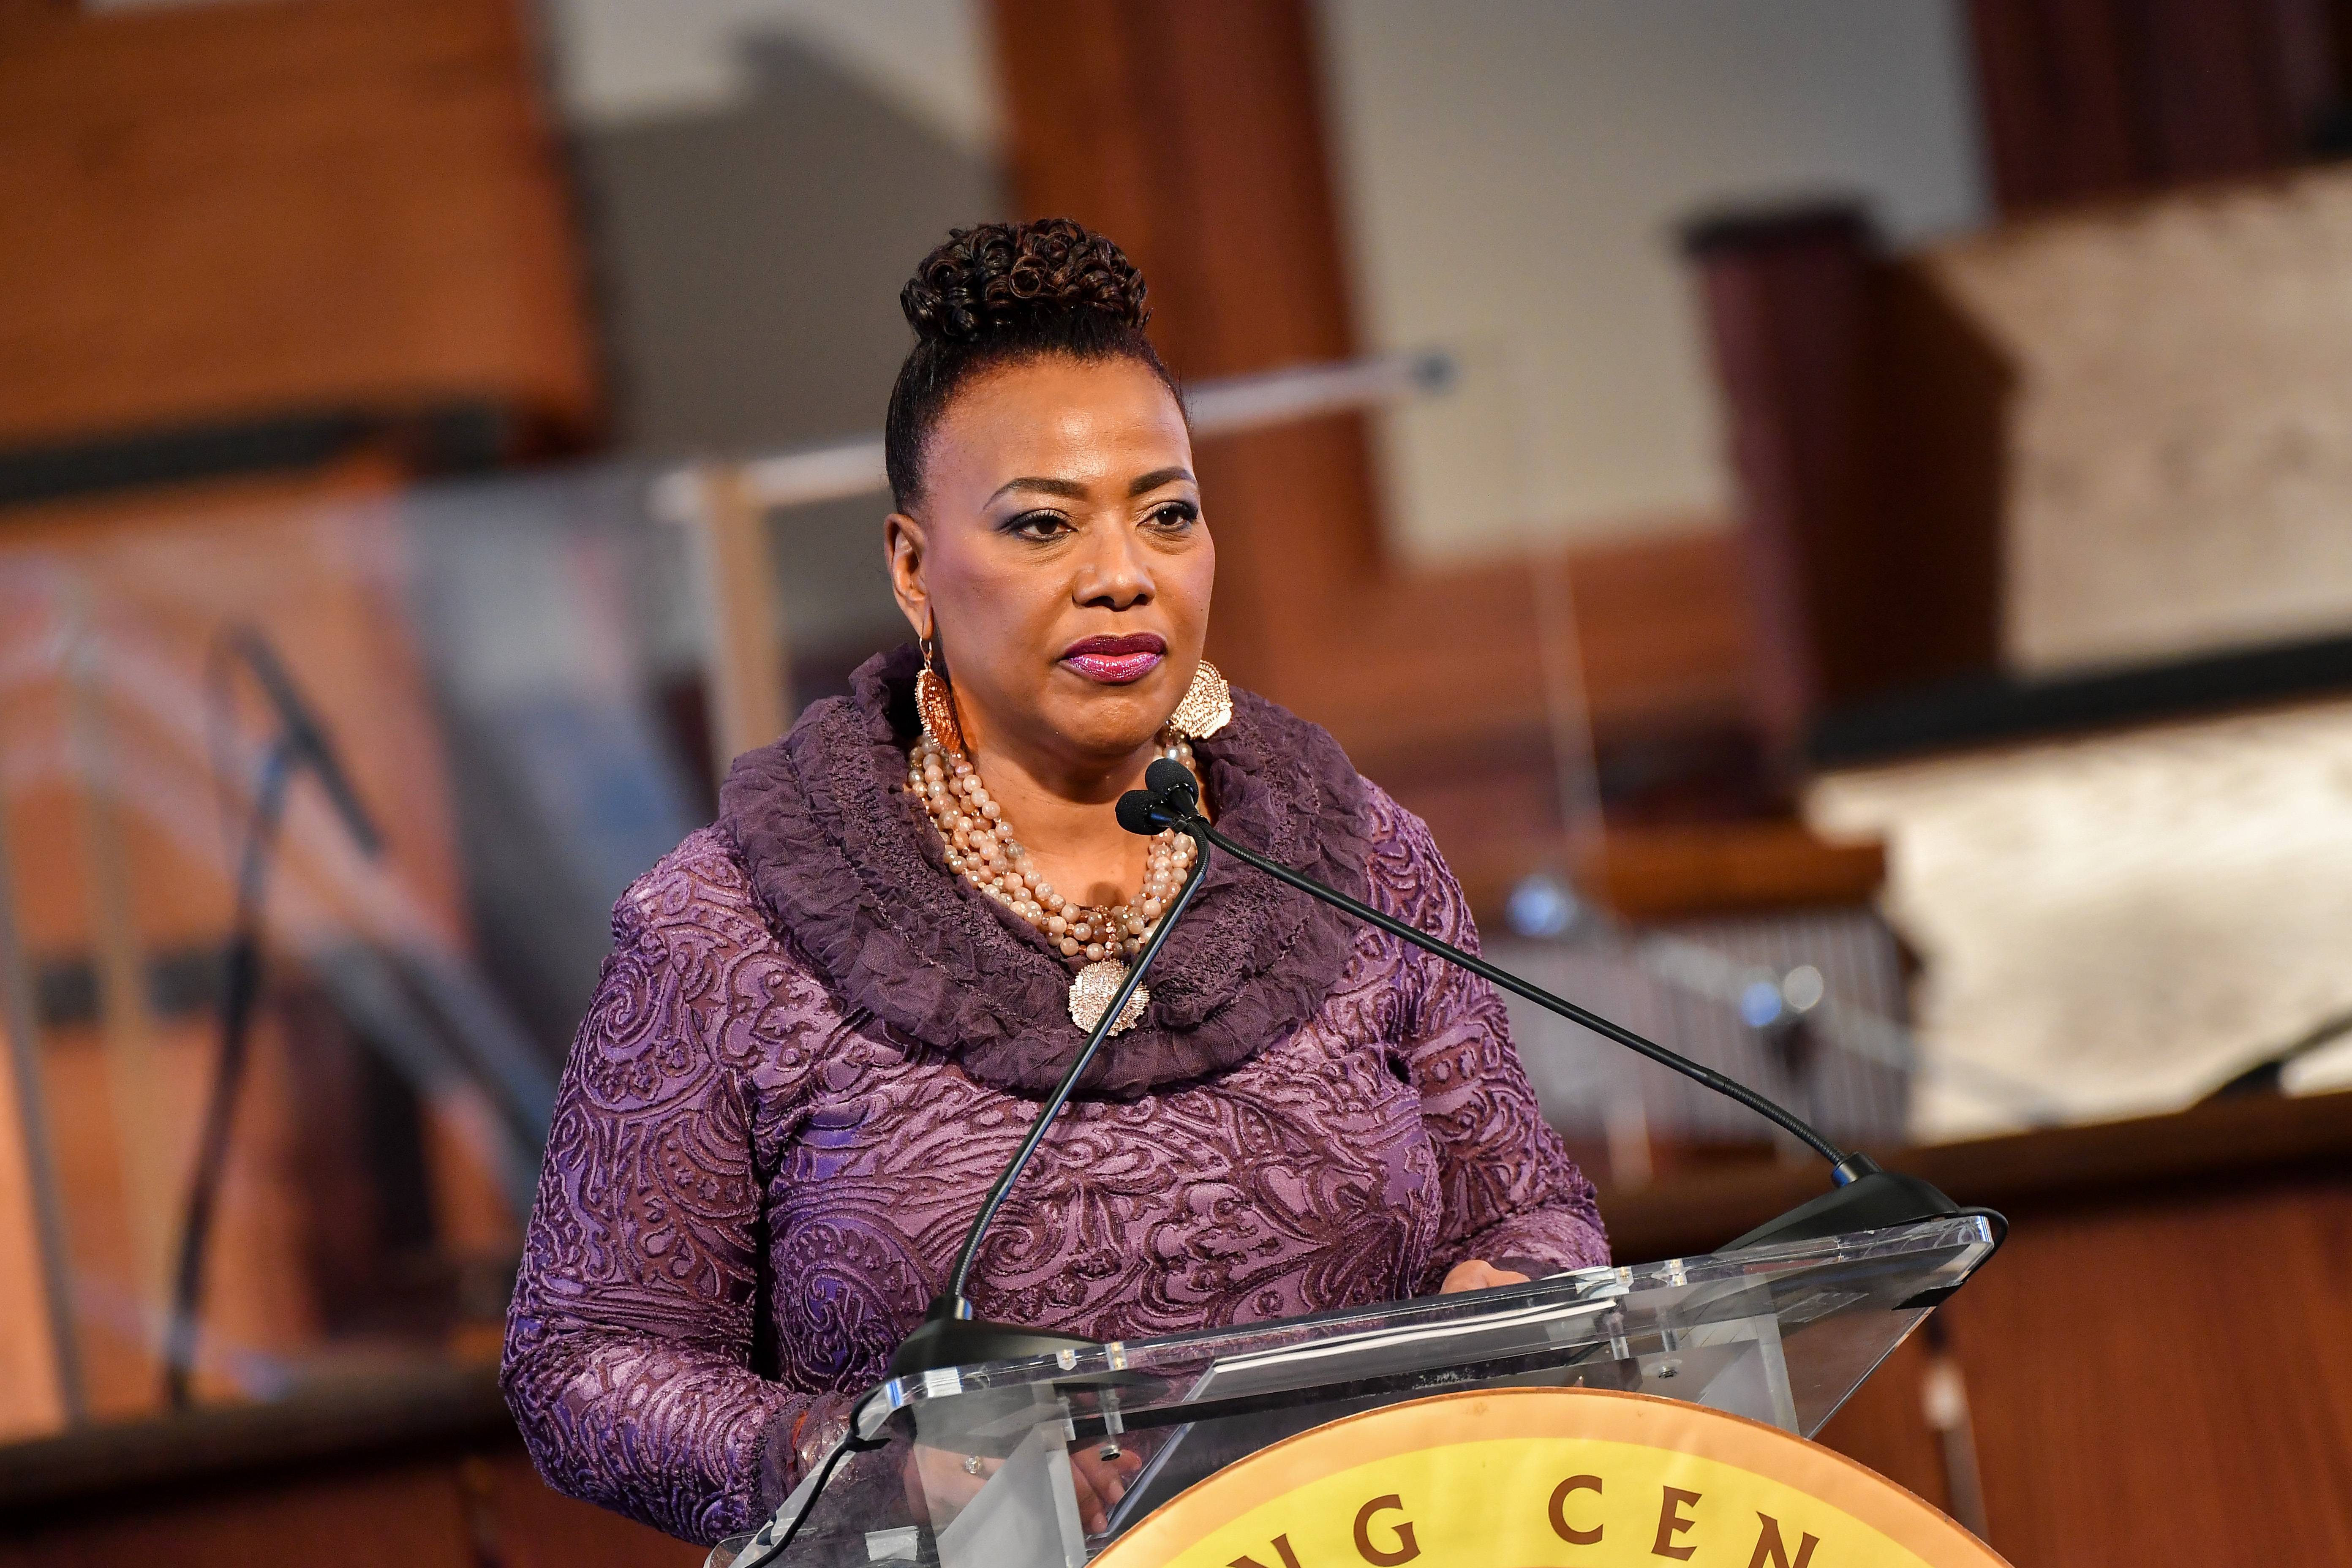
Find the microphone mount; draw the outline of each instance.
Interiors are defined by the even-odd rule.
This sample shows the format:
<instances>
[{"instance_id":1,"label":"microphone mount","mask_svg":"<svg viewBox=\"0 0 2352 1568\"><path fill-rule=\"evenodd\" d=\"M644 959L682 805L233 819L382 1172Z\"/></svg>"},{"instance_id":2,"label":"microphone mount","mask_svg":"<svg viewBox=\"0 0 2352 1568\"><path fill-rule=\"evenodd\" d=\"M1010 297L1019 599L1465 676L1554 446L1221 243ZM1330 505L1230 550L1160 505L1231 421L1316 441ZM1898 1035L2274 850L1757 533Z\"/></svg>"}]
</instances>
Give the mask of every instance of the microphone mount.
<instances>
[{"instance_id":1,"label":"microphone mount","mask_svg":"<svg viewBox=\"0 0 2352 1568\"><path fill-rule=\"evenodd\" d=\"M1833 1190L1735 1239L1725 1250L1810 1239L1969 1212L1989 1214L2005 1232L2006 1219L1990 1211L1963 1210L1938 1189L1916 1177L1885 1171L1864 1153L1843 1151L1797 1115L1747 1086L1383 912L1296 872L1216 831L1199 813L1197 788L1188 770L1163 758L1148 768L1144 789L1126 794L1118 805L1118 820L1130 831L1148 835L1169 827L1187 833L1206 850L1210 845L1321 901L1422 948L1515 994L1581 1026L1738 1102L1798 1140L1830 1163Z\"/></svg>"}]
</instances>

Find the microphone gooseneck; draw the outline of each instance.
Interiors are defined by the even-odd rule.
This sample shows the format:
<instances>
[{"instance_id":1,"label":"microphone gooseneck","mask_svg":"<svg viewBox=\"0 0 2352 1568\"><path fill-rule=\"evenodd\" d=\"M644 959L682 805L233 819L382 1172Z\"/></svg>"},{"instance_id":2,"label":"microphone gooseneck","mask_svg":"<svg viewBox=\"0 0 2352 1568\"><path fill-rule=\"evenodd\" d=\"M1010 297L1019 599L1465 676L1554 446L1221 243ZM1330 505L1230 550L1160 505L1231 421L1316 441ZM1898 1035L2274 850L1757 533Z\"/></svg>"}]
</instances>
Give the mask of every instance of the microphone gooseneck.
<instances>
[{"instance_id":1,"label":"microphone gooseneck","mask_svg":"<svg viewBox=\"0 0 2352 1568\"><path fill-rule=\"evenodd\" d=\"M1405 922L1292 870L1216 831L1199 813L1197 787L1187 769L1163 759L1148 768L1144 788L1122 796L1117 812L1121 826L1141 835L1171 828L1187 833L1205 848L1211 845L1297 889L1434 954L1511 993L1602 1036L1738 1103L1796 1138L1829 1163L1836 1189L1738 1238L1730 1248L1815 1238L1851 1230L1869 1229L1964 1212L1953 1201L1924 1180L1883 1170L1865 1154L1843 1151L1791 1111L1739 1082Z\"/></svg>"},{"instance_id":2,"label":"microphone gooseneck","mask_svg":"<svg viewBox=\"0 0 2352 1568\"><path fill-rule=\"evenodd\" d=\"M1076 1058L1042 1105L1029 1132L986 1195L949 1273L945 1289L932 1302L924 1320L894 1352L887 1374L895 1379L929 1370L1086 1347L1091 1341L972 1319L965 1292L982 1242L992 1220L1122 1014L1154 958L1201 887L1209 860L1208 847L1192 827L1179 827L1201 845L1194 867L1127 971L1126 975ZM1144 792L1131 792L1119 802L1120 824L1133 830L1127 801ZM1181 764L1162 759L1152 763L1152 773L1165 766L1191 780Z\"/></svg>"},{"instance_id":3,"label":"microphone gooseneck","mask_svg":"<svg viewBox=\"0 0 2352 1568\"><path fill-rule=\"evenodd\" d=\"M988 1194L952 1266L948 1283L948 1294L961 1300L987 1228L1041 1142L1047 1129L1066 1102L1127 1005L1150 963L1197 891L1207 860L1204 849L1165 916L1159 922L1076 1058L1049 1096L1026 1138ZM1182 772L1181 765L1170 762L1166 765Z\"/></svg>"},{"instance_id":4,"label":"microphone gooseneck","mask_svg":"<svg viewBox=\"0 0 2352 1568\"><path fill-rule=\"evenodd\" d=\"M1032 1128L985 1197L950 1268L944 1290L930 1304L923 1320L895 1351L884 1375L893 1381L940 1370L1092 1348L1095 1342L1077 1337L973 1318L965 1292L989 1226L1123 1012L1161 946L1202 885L1210 852L1198 832L1183 828L1200 847L1193 868L1128 970L1126 976L1067 1069L1041 1106ZM780 1511L753 1542L762 1550L741 1562L740 1568L769 1568L794 1542L841 1461L849 1454L882 1446L861 1436L855 1409L849 1431L828 1456L796 1514L785 1522ZM1128 801L1146 792L1131 792L1118 803L1118 821L1132 831L1156 834L1159 828L1137 829ZM1162 760L1151 764L1184 773L1181 765Z\"/></svg>"}]
</instances>

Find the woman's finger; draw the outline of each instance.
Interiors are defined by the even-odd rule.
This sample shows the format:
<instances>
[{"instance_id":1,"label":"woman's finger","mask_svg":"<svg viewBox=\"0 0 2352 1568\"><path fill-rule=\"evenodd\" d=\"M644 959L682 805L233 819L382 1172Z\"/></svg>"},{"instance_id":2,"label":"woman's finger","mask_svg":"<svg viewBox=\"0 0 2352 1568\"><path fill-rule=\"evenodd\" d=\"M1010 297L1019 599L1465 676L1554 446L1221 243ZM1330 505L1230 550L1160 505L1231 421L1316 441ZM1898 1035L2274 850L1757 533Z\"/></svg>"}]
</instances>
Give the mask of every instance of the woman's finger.
<instances>
[{"instance_id":1,"label":"woman's finger","mask_svg":"<svg viewBox=\"0 0 2352 1568\"><path fill-rule=\"evenodd\" d=\"M1095 1476L1083 1464L1073 1462L1072 1474L1082 1527L1087 1533L1097 1533L1108 1528L1109 1510L1116 1499L1105 1497Z\"/></svg>"},{"instance_id":2,"label":"woman's finger","mask_svg":"<svg viewBox=\"0 0 2352 1568\"><path fill-rule=\"evenodd\" d=\"M1498 1268L1483 1260L1474 1259L1455 1265L1446 1274L1440 1287L1440 1294L1455 1293L1503 1285L1527 1282L1528 1277L1524 1274Z\"/></svg>"}]
</instances>

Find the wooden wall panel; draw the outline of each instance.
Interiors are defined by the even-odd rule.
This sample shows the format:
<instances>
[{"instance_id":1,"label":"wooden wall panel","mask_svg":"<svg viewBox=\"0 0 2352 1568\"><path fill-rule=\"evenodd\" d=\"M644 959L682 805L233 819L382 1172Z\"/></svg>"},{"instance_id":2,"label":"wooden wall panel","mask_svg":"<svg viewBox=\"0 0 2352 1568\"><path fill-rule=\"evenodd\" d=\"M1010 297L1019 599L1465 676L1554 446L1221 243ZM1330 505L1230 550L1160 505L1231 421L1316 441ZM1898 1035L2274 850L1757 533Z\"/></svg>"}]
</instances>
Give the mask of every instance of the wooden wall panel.
<instances>
[{"instance_id":1,"label":"wooden wall panel","mask_svg":"<svg viewBox=\"0 0 2352 1568\"><path fill-rule=\"evenodd\" d=\"M998 0L993 10L998 60L1012 110L1008 127L1016 202L1024 216L1072 216L1115 237L1145 272L1152 290L1154 340L1180 374L1198 378L1348 355L1354 344L1324 124L1311 11L1297 0L1208 0L1176 7L1142 0Z\"/></svg>"},{"instance_id":2,"label":"wooden wall panel","mask_svg":"<svg viewBox=\"0 0 2352 1568\"><path fill-rule=\"evenodd\" d=\"M2305 158L2325 114L2340 107L2343 78L2339 13L2329 0L1972 0L1970 11L1978 80L1996 191L2002 208L2011 211L2281 168Z\"/></svg>"},{"instance_id":3,"label":"wooden wall panel","mask_svg":"<svg viewBox=\"0 0 2352 1568\"><path fill-rule=\"evenodd\" d=\"M2216 1564L2352 1561L2352 1191L2219 1194L2044 1216L2021 1228L1981 1283L1948 1305L1953 1339L1968 1365L1993 1538L2021 1568L2194 1561Z\"/></svg>"},{"instance_id":4,"label":"wooden wall panel","mask_svg":"<svg viewBox=\"0 0 2352 1568\"><path fill-rule=\"evenodd\" d=\"M1696 721L1731 724L1748 716L1748 668L1757 647L1756 608L1736 533L1711 519L1693 519L1691 527L1633 540L1580 547L1557 560L1567 579L1564 602L1573 616L1587 703L1601 731L1635 728L1659 715L1688 715Z\"/></svg>"},{"instance_id":5,"label":"wooden wall panel","mask_svg":"<svg viewBox=\"0 0 2352 1568\"><path fill-rule=\"evenodd\" d=\"M468 402L501 407L558 439L579 440L597 425L600 389L557 140L541 110L522 10L509 0L252 0L99 16L22 13L0 21L0 447L323 408L407 413Z\"/></svg>"},{"instance_id":6,"label":"wooden wall panel","mask_svg":"<svg viewBox=\"0 0 2352 1568\"><path fill-rule=\"evenodd\" d=\"M451 1468L423 1464L256 1494L240 1489L209 1498L176 1500L172 1507L111 1510L105 1516L38 1530L12 1531L0 1544L0 1568L79 1568L94 1563L169 1562L185 1568L248 1568L264 1563L332 1563L352 1568L452 1568L477 1563L462 1493Z\"/></svg>"},{"instance_id":7,"label":"wooden wall panel","mask_svg":"<svg viewBox=\"0 0 2352 1568\"><path fill-rule=\"evenodd\" d=\"M498 1568L699 1568L705 1551L614 1513L561 1495L544 1484L524 1455L511 1452L474 1460L467 1474L468 1483L488 1505L494 1523Z\"/></svg>"},{"instance_id":8,"label":"wooden wall panel","mask_svg":"<svg viewBox=\"0 0 2352 1568\"><path fill-rule=\"evenodd\" d=\"M333 1563L341 1568L695 1568L706 1552L608 1511L558 1495L540 1479L508 1432L500 1440L463 1442L457 1453L429 1456L329 1456L307 1464L214 1477L200 1485L166 1485L52 1510L0 1532L0 1568L45 1568L154 1561L197 1568L252 1568L256 1564Z\"/></svg>"},{"instance_id":9,"label":"wooden wall panel","mask_svg":"<svg viewBox=\"0 0 2352 1568\"><path fill-rule=\"evenodd\" d=\"M1574 668L1567 673L1566 705L1583 709L1603 738L1742 722L1749 711L1752 609L1737 534L1696 519L1688 531L1460 566L1391 572L1358 582L1349 602L1315 624L1313 715L1367 753L1398 756L1549 737L1545 639L1555 636L1574 645Z\"/></svg>"}]
</instances>

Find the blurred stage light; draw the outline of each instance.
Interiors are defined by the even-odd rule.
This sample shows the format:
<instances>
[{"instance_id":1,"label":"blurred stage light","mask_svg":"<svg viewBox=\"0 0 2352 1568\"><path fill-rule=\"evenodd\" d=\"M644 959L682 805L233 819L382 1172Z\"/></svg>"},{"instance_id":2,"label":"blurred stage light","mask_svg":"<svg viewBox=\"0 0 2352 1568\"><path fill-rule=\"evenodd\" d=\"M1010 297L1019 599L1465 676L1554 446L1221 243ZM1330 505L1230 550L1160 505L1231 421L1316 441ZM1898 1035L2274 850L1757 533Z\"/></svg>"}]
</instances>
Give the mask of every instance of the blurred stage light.
<instances>
[{"instance_id":1,"label":"blurred stage light","mask_svg":"<svg viewBox=\"0 0 2352 1568\"><path fill-rule=\"evenodd\" d=\"M1810 963L1792 968L1782 979L1780 989L1781 998L1791 1011L1800 1014L1810 1012L1824 999L1826 988L1824 977L1819 969Z\"/></svg>"},{"instance_id":2,"label":"blurred stage light","mask_svg":"<svg viewBox=\"0 0 2352 1568\"><path fill-rule=\"evenodd\" d=\"M1740 994L1738 1009L1742 1020L1751 1028L1763 1029L1780 1020L1783 1014L1783 999L1780 985L1770 979L1758 979L1745 986Z\"/></svg>"},{"instance_id":3,"label":"blurred stage light","mask_svg":"<svg viewBox=\"0 0 2352 1568\"><path fill-rule=\"evenodd\" d=\"M1566 933L1576 922L1581 907L1571 888L1556 875L1538 872L1523 879L1510 892L1506 909L1507 921L1517 934L1531 938L1557 938Z\"/></svg>"}]
</instances>

